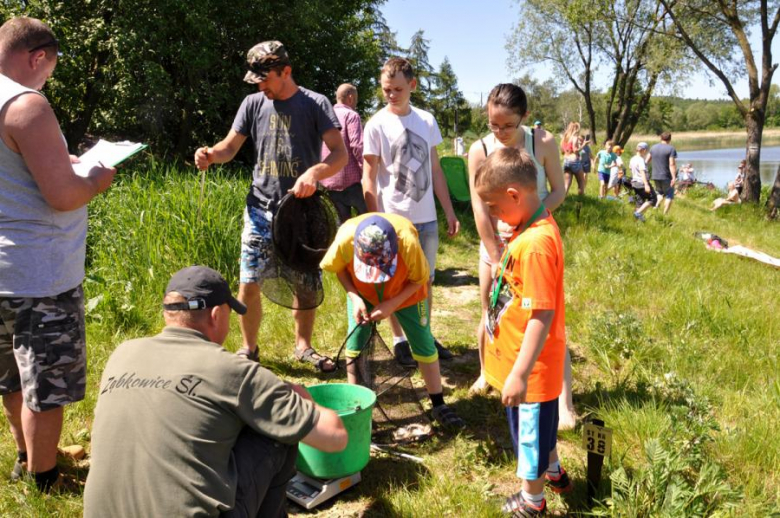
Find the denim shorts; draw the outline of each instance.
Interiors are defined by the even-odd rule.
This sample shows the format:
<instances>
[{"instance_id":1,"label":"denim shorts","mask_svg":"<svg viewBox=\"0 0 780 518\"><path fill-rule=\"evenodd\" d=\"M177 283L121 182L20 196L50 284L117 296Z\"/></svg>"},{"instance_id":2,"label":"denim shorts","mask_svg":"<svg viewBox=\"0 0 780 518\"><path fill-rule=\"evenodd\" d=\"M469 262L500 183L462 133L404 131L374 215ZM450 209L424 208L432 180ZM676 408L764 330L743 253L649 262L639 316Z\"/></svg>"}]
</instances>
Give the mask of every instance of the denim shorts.
<instances>
[{"instance_id":1,"label":"denim shorts","mask_svg":"<svg viewBox=\"0 0 780 518\"><path fill-rule=\"evenodd\" d=\"M605 172L599 171L598 174L600 182L607 183L609 182L610 176L610 172Z\"/></svg>"},{"instance_id":2,"label":"denim shorts","mask_svg":"<svg viewBox=\"0 0 780 518\"><path fill-rule=\"evenodd\" d=\"M432 221L430 222L414 224L419 236L419 240L425 256L429 263L430 275L430 280L433 281L435 274L435 270L438 246L439 242L438 231L438 221Z\"/></svg>"},{"instance_id":3,"label":"denim shorts","mask_svg":"<svg viewBox=\"0 0 780 518\"><path fill-rule=\"evenodd\" d=\"M241 238L240 273L240 284L259 283L266 279L278 277L277 259L274 250L272 236L272 229L273 213L259 207L247 206L244 212L244 226ZM284 274L284 279L293 286L292 290L306 297L312 286L320 285L318 279L321 275L320 271L303 273L287 269Z\"/></svg>"},{"instance_id":4,"label":"denim shorts","mask_svg":"<svg viewBox=\"0 0 780 518\"><path fill-rule=\"evenodd\" d=\"M565 173L576 174L582 172L582 163L578 160L564 160L563 168Z\"/></svg>"}]
</instances>

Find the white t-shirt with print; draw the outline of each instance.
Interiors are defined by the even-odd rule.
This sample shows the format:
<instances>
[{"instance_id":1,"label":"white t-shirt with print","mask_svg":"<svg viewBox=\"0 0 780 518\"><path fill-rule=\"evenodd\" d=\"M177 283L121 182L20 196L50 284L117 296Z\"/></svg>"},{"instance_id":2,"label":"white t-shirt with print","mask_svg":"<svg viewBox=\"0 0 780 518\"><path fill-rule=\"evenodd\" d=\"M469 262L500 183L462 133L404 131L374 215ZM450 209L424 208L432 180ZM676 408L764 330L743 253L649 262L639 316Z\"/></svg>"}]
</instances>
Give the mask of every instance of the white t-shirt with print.
<instances>
[{"instance_id":1,"label":"white t-shirt with print","mask_svg":"<svg viewBox=\"0 0 780 518\"><path fill-rule=\"evenodd\" d=\"M379 211L401 215L416 224L429 222L437 220L434 198L430 149L442 142L441 133L432 114L412 106L409 115L399 116L392 113L385 107L373 116L366 125L364 131L364 155L378 156L377 193Z\"/></svg>"}]
</instances>

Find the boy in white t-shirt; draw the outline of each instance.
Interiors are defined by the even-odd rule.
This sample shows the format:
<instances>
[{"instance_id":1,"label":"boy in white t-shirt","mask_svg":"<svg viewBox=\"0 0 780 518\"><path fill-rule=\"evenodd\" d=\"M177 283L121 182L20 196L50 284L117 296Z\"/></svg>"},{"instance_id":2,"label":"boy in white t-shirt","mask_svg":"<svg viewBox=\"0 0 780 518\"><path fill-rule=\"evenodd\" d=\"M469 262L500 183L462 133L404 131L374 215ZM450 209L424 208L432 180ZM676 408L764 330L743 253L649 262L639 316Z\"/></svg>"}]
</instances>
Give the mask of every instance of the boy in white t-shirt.
<instances>
[{"instance_id":1,"label":"boy in white t-shirt","mask_svg":"<svg viewBox=\"0 0 780 518\"><path fill-rule=\"evenodd\" d=\"M631 182L631 186L635 193L637 198L637 209L634 213L634 217L638 220L644 222L645 220L643 213L650 207L657 203L657 195L652 186L648 177L647 167L645 162L648 151L648 146L645 142L641 142L636 146L637 154L632 157L629 163L632 175Z\"/></svg>"},{"instance_id":2,"label":"boy in white t-shirt","mask_svg":"<svg viewBox=\"0 0 780 518\"><path fill-rule=\"evenodd\" d=\"M370 119L364 128L364 155L363 190L368 212L385 212L404 216L415 225L425 255L429 263L430 277L428 288L429 319L432 300L432 288L438 244L438 227L434 194L438 198L447 218L449 236L454 236L459 230L459 223L453 209L445 179L439 163L436 146L443 141L438 126L432 114L410 105L410 97L417 84L411 64L403 58L390 58L381 70L381 86L387 105ZM394 352L399 363L408 366L417 366L398 321L393 316L390 320L394 339ZM448 359L453 356L437 340L435 344L441 359Z\"/></svg>"}]
</instances>

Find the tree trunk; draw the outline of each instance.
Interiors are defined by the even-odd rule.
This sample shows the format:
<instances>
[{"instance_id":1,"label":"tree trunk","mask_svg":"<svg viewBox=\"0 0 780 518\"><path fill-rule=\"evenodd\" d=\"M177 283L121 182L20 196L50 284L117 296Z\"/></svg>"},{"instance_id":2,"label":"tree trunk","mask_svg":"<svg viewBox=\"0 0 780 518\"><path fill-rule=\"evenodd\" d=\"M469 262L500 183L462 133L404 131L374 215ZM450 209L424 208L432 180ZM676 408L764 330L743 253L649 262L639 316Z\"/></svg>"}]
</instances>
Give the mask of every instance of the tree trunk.
<instances>
[{"instance_id":1,"label":"tree trunk","mask_svg":"<svg viewBox=\"0 0 780 518\"><path fill-rule=\"evenodd\" d=\"M745 119L747 130L746 155L746 169L742 195L742 201L756 203L760 200L761 189L760 166L760 155L764 122L763 112L751 106Z\"/></svg>"},{"instance_id":2,"label":"tree trunk","mask_svg":"<svg viewBox=\"0 0 780 518\"><path fill-rule=\"evenodd\" d=\"M780 214L780 166L778 166L775 177L774 184L767 202L768 216L771 219L776 219Z\"/></svg>"},{"instance_id":3,"label":"tree trunk","mask_svg":"<svg viewBox=\"0 0 780 518\"><path fill-rule=\"evenodd\" d=\"M591 142L593 145L597 145L596 124L596 119L595 110L593 106L592 100L589 92L585 99L586 105L586 109L588 113L589 122L590 126Z\"/></svg>"},{"instance_id":4,"label":"tree trunk","mask_svg":"<svg viewBox=\"0 0 780 518\"><path fill-rule=\"evenodd\" d=\"M92 69L88 76L91 78L86 81L86 89L83 101L83 109L76 116L72 122L66 126L64 131L68 145L70 151L75 154L80 154L78 148L82 141L91 123L94 114L101 102L103 95L102 91L105 76L103 71L110 56L109 51L99 51L94 59Z\"/></svg>"}]
</instances>

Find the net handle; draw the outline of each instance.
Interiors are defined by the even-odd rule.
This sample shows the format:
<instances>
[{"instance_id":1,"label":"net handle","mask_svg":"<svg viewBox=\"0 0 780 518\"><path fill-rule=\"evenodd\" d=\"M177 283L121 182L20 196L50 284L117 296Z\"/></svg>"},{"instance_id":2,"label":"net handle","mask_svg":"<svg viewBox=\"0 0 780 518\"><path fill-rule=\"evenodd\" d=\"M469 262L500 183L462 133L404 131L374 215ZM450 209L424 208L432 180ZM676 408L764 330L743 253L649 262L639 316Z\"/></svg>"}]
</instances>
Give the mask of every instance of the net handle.
<instances>
[{"instance_id":1,"label":"net handle","mask_svg":"<svg viewBox=\"0 0 780 518\"><path fill-rule=\"evenodd\" d=\"M365 346L374 336L377 332L376 322L371 322L368 324L358 324L350 331L338 351L336 358L336 370L340 369L340 359L344 353L345 361L345 366L349 366L357 360L359 356L355 358L347 358L345 351L348 342L354 333L364 325L371 325L371 331L365 342L361 345L360 350L361 355Z\"/></svg>"}]
</instances>

